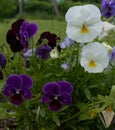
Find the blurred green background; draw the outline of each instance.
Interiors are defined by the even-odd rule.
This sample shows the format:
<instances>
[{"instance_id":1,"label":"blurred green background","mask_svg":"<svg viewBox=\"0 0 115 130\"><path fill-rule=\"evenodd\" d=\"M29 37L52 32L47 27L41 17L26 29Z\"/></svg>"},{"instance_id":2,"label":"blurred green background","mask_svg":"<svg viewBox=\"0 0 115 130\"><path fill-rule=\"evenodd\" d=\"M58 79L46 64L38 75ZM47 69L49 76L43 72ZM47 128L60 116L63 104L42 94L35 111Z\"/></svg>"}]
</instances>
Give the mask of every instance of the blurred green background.
<instances>
[{"instance_id":1,"label":"blurred green background","mask_svg":"<svg viewBox=\"0 0 115 130\"><path fill-rule=\"evenodd\" d=\"M0 20L3 20L7 18L18 18L16 17L30 18L31 16L31 19L54 19L54 18L58 19L62 19L65 17L63 17L68 9L70 7L74 5L82 5L88 3L92 4L90 3L96 4L100 9L101 5L101 0L0 0Z\"/></svg>"}]
</instances>

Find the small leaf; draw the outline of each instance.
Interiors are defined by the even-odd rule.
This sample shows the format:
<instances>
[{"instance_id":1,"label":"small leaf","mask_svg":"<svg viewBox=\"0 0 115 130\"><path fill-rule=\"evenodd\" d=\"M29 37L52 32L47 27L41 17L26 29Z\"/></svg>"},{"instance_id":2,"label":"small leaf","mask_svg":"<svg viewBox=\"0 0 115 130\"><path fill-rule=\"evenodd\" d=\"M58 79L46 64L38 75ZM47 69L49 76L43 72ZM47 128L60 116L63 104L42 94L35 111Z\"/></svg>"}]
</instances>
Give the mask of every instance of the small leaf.
<instances>
[{"instance_id":1,"label":"small leaf","mask_svg":"<svg viewBox=\"0 0 115 130\"><path fill-rule=\"evenodd\" d=\"M84 92L87 99L90 99L91 98L91 94L89 90L87 89L89 88L85 88Z\"/></svg>"},{"instance_id":2,"label":"small leaf","mask_svg":"<svg viewBox=\"0 0 115 130\"><path fill-rule=\"evenodd\" d=\"M38 106L36 118L36 122L37 121L40 113L40 106Z\"/></svg>"},{"instance_id":3,"label":"small leaf","mask_svg":"<svg viewBox=\"0 0 115 130\"><path fill-rule=\"evenodd\" d=\"M88 112L84 112L79 115L79 119L77 120L81 121L85 120L90 119L90 116Z\"/></svg>"},{"instance_id":4,"label":"small leaf","mask_svg":"<svg viewBox=\"0 0 115 130\"><path fill-rule=\"evenodd\" d=\"M54 112L52 118L54 122L55 122L58 127L60 126L60 121L58 117Z\"/></svg>"}]
</instances>

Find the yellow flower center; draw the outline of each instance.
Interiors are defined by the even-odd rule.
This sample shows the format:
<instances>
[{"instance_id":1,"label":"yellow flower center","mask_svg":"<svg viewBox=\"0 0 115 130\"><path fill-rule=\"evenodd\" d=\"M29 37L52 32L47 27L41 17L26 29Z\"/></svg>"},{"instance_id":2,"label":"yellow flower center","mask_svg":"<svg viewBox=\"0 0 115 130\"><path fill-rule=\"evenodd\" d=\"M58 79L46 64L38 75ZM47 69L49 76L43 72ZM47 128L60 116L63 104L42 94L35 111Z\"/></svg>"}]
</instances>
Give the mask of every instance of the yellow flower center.
<instances>
[{"instance_id":1,"label":"yellow flower center","mask_svg":"<svg viewBox=\"0 0 115 130\"><path fill-rule=\"evenodd\" d=\"M91 60L88 65L90 67L95 68L96 67L96 63L92 60Z\"/></svg>"},{"instance_id":2,"label":"yellow flower center","mask_svg":"<svg viewBox=\"0 0 115 130\"><path fill-rule=\"evenodd\" d=\"M109 108L106 108L106 112L112 112L112 111L111 107L107 107Z\"/></svg>"},{"instance_id":3,"label":"yellow flower center","mask_svg":"<svg viewBox=\"0 0 115 130\"><path fill-rule=\"evenodd\" d=\"M81 29L81 33L83 33L84 34L89 32L88 28L84 25L83 25Z\"/></svg>"}]
</instances>

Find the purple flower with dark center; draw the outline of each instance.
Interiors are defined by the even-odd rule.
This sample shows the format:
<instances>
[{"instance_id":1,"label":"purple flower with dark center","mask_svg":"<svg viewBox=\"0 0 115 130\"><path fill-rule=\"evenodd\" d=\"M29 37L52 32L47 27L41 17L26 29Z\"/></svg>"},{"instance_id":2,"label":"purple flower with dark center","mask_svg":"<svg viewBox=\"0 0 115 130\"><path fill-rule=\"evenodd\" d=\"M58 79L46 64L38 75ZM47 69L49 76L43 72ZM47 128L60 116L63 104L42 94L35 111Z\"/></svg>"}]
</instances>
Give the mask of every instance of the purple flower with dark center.
<instances>
[{"instance_id":1,"label":"purple flower with dark center","mask_svg":"<svg viewBox=\"0 0 115 130\"><path fill-rule=\"evenodd\" d=\"M54 47L58 46L56 44L59 39L60 41L60 36L59 38L56 34L48 32L44 32L40 35L40 39L39 37L37 44L42 44L44 39L48 40L47 41L47 44L51 47L52 47L53 50L54 48Z\"/></svg>"},{"instance_id":2,"label":"purple flower with dark center","mask_svg":"<svg viewBox=\"0 0 115 130\"><path fill-rule=\"evenodd\" d=\"M37 53L38 58L42 59L46 59L50 57L50 53L52 49L49 45L45 44L42 45L38 48Z\"/></svg>"},{"instance_id":3,"label":"purple flower with dark center","mask_svg":"<svg viewBox=\"0 0 115 130\"><path fill-rule=\"evenodd\" d=\"M102 10L102 16L103 14L106 18L110 18L111 16L115 16L115 0L102 0L102 8L101 6Z\"/></svg>"},{"instance_id":4,"label":"purple flower with dark center","mask_svg":"<svg viewBox=\"0 0 115 130\"><path fill-rule=\"evenodd\" d=\"M42 97L42 102L48 104L48 108L53 111L57 111L61 109L64 105L70 105L72 102L71 94L73 90L73 86L71 85L72 84L66 81L60 81L58 82L50 82L45 84L43 88L44 94Z\"/></svg>"},{"instance_id":5,"label":"purple flower with dark center","mask_svg":"<svg viewBox=\"0 0 115 130\"><path fill-rule=\"evenodd\" d=\"M30 90L31 86L32 88L33 83L32 78L25 74L18 75L16 74L13 74L9 76L6 81L6 85L3 92L4 92L5 95L9 97L10 102L14 104L15 105L19 105L23 103L25 99L30 99L32 98L32 94Z\"/></svg>"},{"instance_id":6,"label":"purple flower with dark center","mask_svg":"<svg viewBox=\"0 0 115 130\"><path fill-rule=\"evenodd\" d=\"M30 38L37 32L38 28L38 26L34 23L29 23L22 19L20 19L16 21L11 25L11 29L9 30L8 31L6 35L6 40L8 44L9 44L12 51L15 52L19 52L23 50L25 50L29 48L28 38Z\"/></svg>"},{"instance_id":7,"label":"purple flower with dark center","mask_svg":"<svg viewBox=\"0 0 115 130\"><path fill-rule=\"evenodd\" d=\"M66 48L69 47L74 44L74 41L68 37L66 37L63 42L60 43L60 47L62 48Z\"/></svg>"},{"instance_id":8,"label":"purple flower with dark center","mask_svg":"<svg viewBox=\"0 0 115 130\"><path fill-rule=\"evenodd\" d=\"M2 54L0 54L0 67L3 69L6 65L6 61L7 63L5 56Z\"/></svg>"}]
</instances>

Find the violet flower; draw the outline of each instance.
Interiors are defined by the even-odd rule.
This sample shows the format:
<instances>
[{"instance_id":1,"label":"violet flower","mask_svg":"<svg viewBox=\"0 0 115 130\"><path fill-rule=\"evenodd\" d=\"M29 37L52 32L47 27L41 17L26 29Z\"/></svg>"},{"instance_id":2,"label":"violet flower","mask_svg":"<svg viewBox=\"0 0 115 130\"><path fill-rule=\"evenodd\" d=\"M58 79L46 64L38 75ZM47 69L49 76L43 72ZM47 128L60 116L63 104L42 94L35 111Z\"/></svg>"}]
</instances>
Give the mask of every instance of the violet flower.
<instances>
[{"instance_id":1,"label":"violet flower","mask_svg":"<svg viewBox=\"0 0 115 130\"><path fill-rule=\"evenodd\" d=\"M20 42L26 50L27 49L29 48L29 43L28 39L32 37L32 35L33 37L35 33L36 34L38 30L38 28L37 24L33 23L29 23L26 21L24 21L21 26L19 31L20 41Z\"/></svg>"},{"instance_id":2,"label":"violet flower","mask_svg":"<svg viewBox=\"0 0 115 130\"><path fill-rule=\"evenodd\" d=\"M15 52L19 52L23 50L27 50L29 47L28 38L32 37L37 31L38 30L38 26L34 23L29 23L22 19L18 19L18 20L14 22L11 26L11 29L9 29L6 35L6 40L8 44L9 44L12 51Z\"/></svg>"},{"instance_id":3,"label":"violet flower","mask_svg":"<svg viewBox=\"0 0 115 130\"><path fill-rule=\"evenodd\" d=\"M50 57L50 53L52 49L49 45L45 44L42 45L38 48L37 53L38 58L42 59L46 59Z\"/></svg>"},{"instance_id":4,"label":"violet flower","mask_svg":"<svg viewBox=\"0 0 115 130\"><path fill-rule=\"evenodd\" d=\"M69 47L74 44L74 40L73 40L68 37L66 37L63 42L60 43L60 47L64 49L65 48Z\"/></svg>"},{"instance_id":5,"label":"violet flower","mask_svg":"<svg viewBox=\"0 0 115 130\"><path fill-rule=\"evenodd\" d=\"M115 48L114 46L110 54L110 61L115 61Z\"/></svg>"},{"instance_id":6,"label":"violet flower","mask_svg":"<svg viewBox=\"0 0 115 130\"><path fill-rule=\"evenodd\" d=\"M4 92L5 95L9 97L10 102L14 104L15 105L19 105L23 103L25 99L30 99L32 98L32 94L30 90L31 86L32 88L33 83L32 78L25 74L18 75L16 74L13 74L9 76L6 81L6 85L3 92Z\"/></svg>"},{"instance_id":7,"label":"violet flower","mask_svg":"<svg viewBox=\"0 0 115 130\"><path fill-rule=\"evenodd\" d=\"M102 16L103 14L106 18L110 18L111 16L115 16L115 0L102 0L102 8L101 6L102 10Z\"/></svg>"},{"instance_id":8,"label":"violet flower","mask_svg":"<svg viewBox=\"0 0 115 130\"><path fill-rule=\"evenodd\" d=\"M43 88L44 94L42 97L42 102L48 104L48 108L53 111L57 111L61 109L64 105L70 105L72 102L71 94L73 90L73 86L71 85L72 84L66 81L60 81L58 82L50 82L45 84Z\"/></svg>"}]
</instances>

